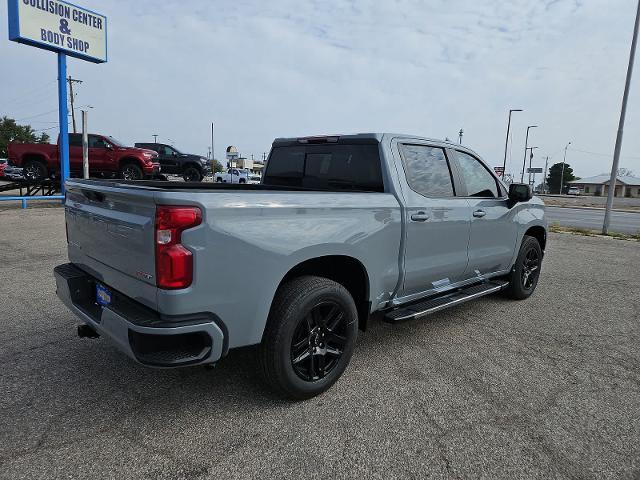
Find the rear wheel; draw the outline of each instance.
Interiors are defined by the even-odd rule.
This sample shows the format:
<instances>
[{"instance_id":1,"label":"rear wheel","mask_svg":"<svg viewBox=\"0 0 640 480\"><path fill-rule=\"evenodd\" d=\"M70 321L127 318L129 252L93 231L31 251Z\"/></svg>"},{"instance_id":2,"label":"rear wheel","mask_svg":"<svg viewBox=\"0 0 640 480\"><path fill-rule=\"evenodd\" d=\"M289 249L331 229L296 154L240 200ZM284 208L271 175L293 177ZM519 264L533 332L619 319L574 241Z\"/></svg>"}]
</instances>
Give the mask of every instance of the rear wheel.
<instances>
[{"instance_id":1,"label":"rear wheel","mask_svg":"<svg viewBox=\"0 0 640 480\"><path fill-rule=\"evenodd\" d=\"M125 180L141 180L143 177L143 172L139 165L132 163L125 163L120 169L120 177Z\"/></svg>"},{"instance_id":2,"label":"rear wheel","mask_svg":"<svg viewBox=\"0 0 640 480\"><path fill-rule=\"evenodd\" d=\"M223 181L224 180L220 177L217 177L216 180L217 183L222 183Z\"/></svg>"},{"instance_id":3,"label":"rear wheel","mask_svg":"<svg viewBox=\"0 0 640 480\"><path fill-rule=\"evenodd\" d=\"M537 239L530 236L524 236L522 242L515 264L509 276L509 285L506 292L509 297L519 300L528 298L534 291L537 285L540 273L542 260L543 256L541 247Z\"/></svg>"},{"instance_id":4,"label":"rear wheel","mask_svg":"<svg viewBox=\"0 0 640 480\"><path fill-rule=\"evenodd\" d=\"M187 166L183 172L183 178L185 182L198 182L202 181L203 177L202 173L197 167L193 166Z\"/></svg>"},{"instance_id":5,"label":"rear wheel","mask_svg":"<svg viewBox=\"0 0 640 480\"><path fill-rule=\"evenodd\" d=\"M28 160L24 163L23 170L23 175L26 180L33 181L38 181L45 180L48 176L48 170L46 164L39 160Z\"/></svg>"},{"instance_id":6,"label":"rear wheel","mask_svg":"<svg viewBox=\"0 0 640 480\"><path fill-rule=\"evenodd\" d=\"M274 301L259 351L259 362L265 381L281 395L295 399L311 398L330 388L346 369L354 350L358 327L356 306L349 292L337 282L321 277L305 276L292 280L280 288Z\"/></svg>"},{"instance_id":7,"label":"rear wheel","mask_svg":"<svg viewBox=\"0 0 640 480\"><path fill-rule=\"evenodd\" d=\"M239 183L241 184L246 183L246 180L242 178L240 180L239 178Z\"/></svg>"}]
</instances>

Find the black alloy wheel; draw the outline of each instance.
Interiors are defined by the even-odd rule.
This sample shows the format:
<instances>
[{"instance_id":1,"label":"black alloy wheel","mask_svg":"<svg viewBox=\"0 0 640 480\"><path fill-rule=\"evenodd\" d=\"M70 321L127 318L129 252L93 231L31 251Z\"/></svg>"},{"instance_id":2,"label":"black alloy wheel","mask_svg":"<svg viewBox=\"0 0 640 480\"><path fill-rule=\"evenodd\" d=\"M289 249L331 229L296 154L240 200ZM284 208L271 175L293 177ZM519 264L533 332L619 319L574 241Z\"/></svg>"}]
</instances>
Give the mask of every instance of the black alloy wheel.
<instances>
[{"instance_id":1,"label":"black alloy wheel","mask_svg":"<svg viewBox=\"0 0 640 480\"><path fill-rule=\"evenodd\" d=\"M538 250L531 246L527 251L523 260L523 264L521 274L521 278L522 284L525 290L530 290L537 281L537 278L539 274L540 260L540 256Z\"/></svg>"},{"instance_id":2,"label":"black alloy wheel","mask_svg":"<svg viewBox=\"0 0 640 480\"><path fill-rule=\"evenodd\" d=\"M133 163L129 163L124 165L121 169L120 174L121 172L121 177L125 180L141 180L143 177L143 173L140 167Z\"/></svg>"},{"instance_id":3,"label":"black alloy wheel","mask_svg":"<svg viewBox=\"0 0 640 480\"><path fill-rule=\"evenodd\" d=\"M344 347L347 341L347 317L343 308L335 302L327 301L318 304L300 321L294 333L291 348L291 360L294 371L301 378L306 381L315 381L323 378L333 370L338 363L343 353Z\"/></svg>"},{"instance_id":4,"label":"black alloy wheel","mask_svg":"<svg viewBox=\"0 0 640 480\"><path fill-rule=\"evenodd\" d=\"M518 256L509 276L508 275L509 284L505 292L509 297L519 300L528 298L534 291L537 285L539 279L542 264L543 254L540 244L536 238L529 236L524 236L521 245Z\"/></svg>"},{"instance_id":5,"label":"black alloy wheel","mask_svg":"<svg viewBox=\"0 0 640 480\"><path fill-rule=\"evenodd\" d=\"M23 175L26 180L33 181L39 181L43 180L47 178L47 167L43 163L39 161L32 160L25 163L23 170Z\"/></svg>"},{"instance_id":6,"label":"black alloy wheel","mask_svg":"<svg viewBox=\"0 0 640 480\"><path fill-rule=\"evenodd\" d=\"M183 178L185 182L201 182L203 177L199 169L193 166L189 166L185 168L183 174Z\"/></svg>"}]
</instances>

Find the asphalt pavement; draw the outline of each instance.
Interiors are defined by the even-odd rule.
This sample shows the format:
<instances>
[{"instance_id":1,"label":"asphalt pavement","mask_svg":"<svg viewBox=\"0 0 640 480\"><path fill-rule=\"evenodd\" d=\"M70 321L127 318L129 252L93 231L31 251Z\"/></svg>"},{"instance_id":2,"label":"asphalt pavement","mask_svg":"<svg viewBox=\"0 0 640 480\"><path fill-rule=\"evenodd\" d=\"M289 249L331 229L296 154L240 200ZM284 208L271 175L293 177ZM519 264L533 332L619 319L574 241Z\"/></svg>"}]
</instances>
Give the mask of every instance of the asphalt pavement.
<instances>
[{"instance_id":1,"label":"asphalt pavement","mask_svg":"<svg viewBox=\"0 0 640 480\"><path fill-rule=\"evenodd\" d=\"M112 478L117 479L168 479L489 478L493 479L640 478L640 243L606 238L551 234L538 289L528 301L513 302L497 295L439 313L425 320L390 326L373 319L369 330L360 335L352 362L339 382L324 395L298 404L275 397L258 381L252 348L234 351L214 369L151 370L133 363L105 340L81 340L75 336L76 318L56 299L52 267L67 260L62 209L0 210L0 479Z\"/></svg>"},{"instance_id":2,"label":"asphalt pavement","mask_svg":"<svg viewBox=\"0 0 640 480\"><path fill-rule=\"evenodd\" d=\"M573 208L546 206L546 213L549 224L557 223L562 226L569 227L574 227L595 230L601 230L603 225L604 217L604 210L592 208ZM611 216L610 231L619 233L636 234L640 233L640 211L639 213L613 211Z\"/></svg>"}]
</instances>

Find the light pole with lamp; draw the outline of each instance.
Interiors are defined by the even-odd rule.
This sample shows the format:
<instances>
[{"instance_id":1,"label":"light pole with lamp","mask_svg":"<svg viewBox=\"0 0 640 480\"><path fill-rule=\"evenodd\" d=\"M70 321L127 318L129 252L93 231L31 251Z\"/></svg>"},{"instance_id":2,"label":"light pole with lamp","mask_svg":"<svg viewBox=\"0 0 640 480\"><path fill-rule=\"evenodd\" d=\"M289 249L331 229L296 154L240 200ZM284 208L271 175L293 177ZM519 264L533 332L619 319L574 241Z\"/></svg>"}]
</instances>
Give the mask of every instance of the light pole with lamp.
<instances>
[{"instance_id":1,"label":"light pole with lamp","mask_svg":"<svg viewBox=\"0 0 640 480\"><path fill-rule=\"evenodd\" d=\"M503 179L506 171L506 163L507 157L508 143L510 131L511 118L512 112L521 112L524 110L520 109L510 109L509 111L507 133L505 143L504 157L503 164Z\"/></svg>"},{"instance_id":2,"label":"light pole with lamp","mask_svg":"<svg viewBox=\"0 0 640 480\"><path fill-rule=\"evenodd\" d=\"M519 183L523 183L524 179L524 174L526 167L526 156L528 148L528 142L529 130L532 128L536 128L539 126L535 125L529 125L531 126L527 126L526 134L525 147L523 163L523 166L521 176L521 182Z\"/></svg>"}]
</instances>

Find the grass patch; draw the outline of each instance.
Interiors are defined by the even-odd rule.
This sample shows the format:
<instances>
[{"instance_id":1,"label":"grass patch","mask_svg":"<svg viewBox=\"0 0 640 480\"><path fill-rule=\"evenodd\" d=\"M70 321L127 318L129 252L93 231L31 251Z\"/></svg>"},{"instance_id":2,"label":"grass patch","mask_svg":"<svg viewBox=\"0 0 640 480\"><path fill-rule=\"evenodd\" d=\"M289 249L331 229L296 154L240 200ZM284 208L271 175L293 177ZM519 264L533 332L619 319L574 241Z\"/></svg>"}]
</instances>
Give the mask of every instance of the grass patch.
<instances>
[{"instance_id":1,"label":"grass patch","mask_svg":"<svg viewBox=\"0 0 640 480\"><path fill-rule=\"evenodd\" d=\"M578 235L594 237L597 236L605 236L621 240L634 241L640 242L640 232L636 234L627 234L615 232L610 232L606 235L604 235L599 231L575 227L569 227L561 226L556 222L549 226L549 231L556 233L568 233Z\"/></svg>"}]
</instances>

